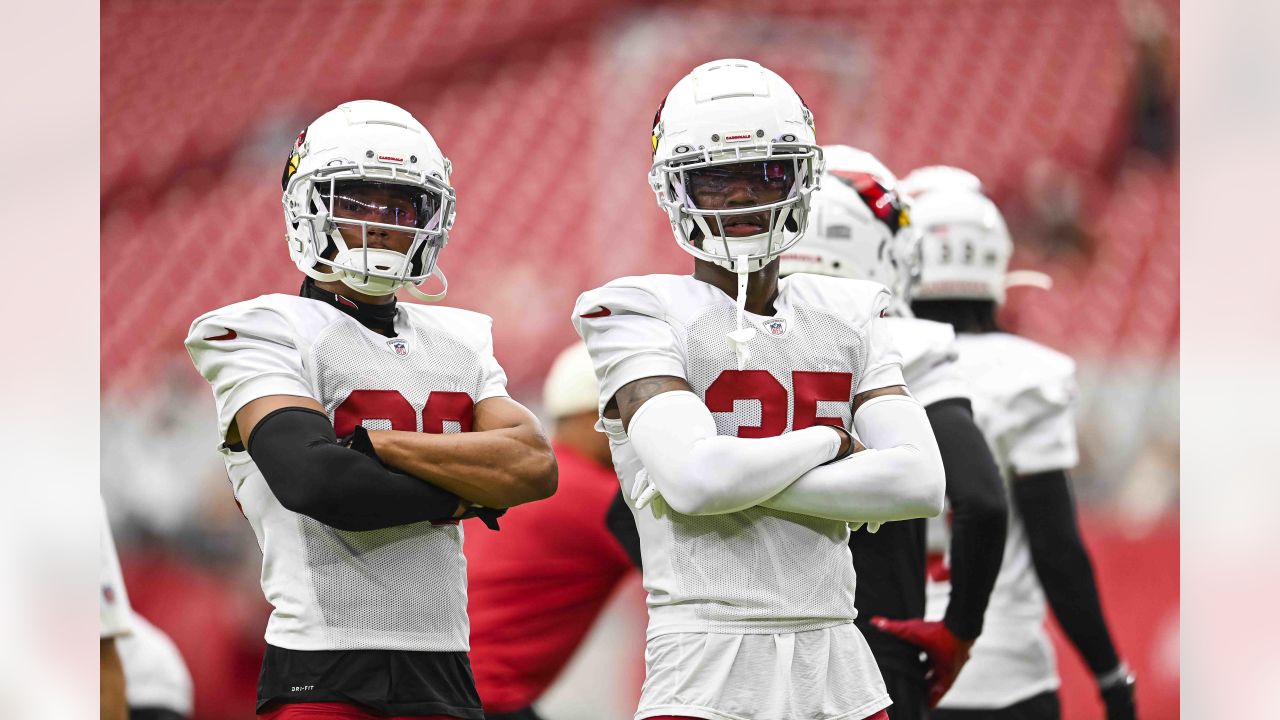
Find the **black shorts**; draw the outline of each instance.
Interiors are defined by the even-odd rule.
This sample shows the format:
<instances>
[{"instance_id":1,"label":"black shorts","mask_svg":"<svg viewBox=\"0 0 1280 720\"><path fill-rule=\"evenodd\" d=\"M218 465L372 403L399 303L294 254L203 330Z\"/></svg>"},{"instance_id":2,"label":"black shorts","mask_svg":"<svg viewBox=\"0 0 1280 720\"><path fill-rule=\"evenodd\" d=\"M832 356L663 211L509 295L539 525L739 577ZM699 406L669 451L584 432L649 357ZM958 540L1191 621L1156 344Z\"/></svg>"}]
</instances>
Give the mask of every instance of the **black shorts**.
<instances>
[{"instance_id":1,"label":"black shorts","mask_svg":"<svg viewBox=\"0 0 1280 720\"><path fill-rule=\"evenodd\" d=\"M485 715L486 720L543 720L540 716L535 713L531 706L524 709L508 713L490 714Z\"/></svg>"},{"instance_id":2,"label":"black shorts","mask_svg":"<svg viewBox=\"0 0 1280 720\"><path fill-rule=\"evenodd\" d=\"M429 652L370 650L297 651L267 645L258 684L257 713L285 703L338 702L356 704L385 715L445 715L466 720L485 720L467 655L463 652Z\"/></svg>"},{"instance_id":3,"label":"black shorts","mask_svg":"<svg viewBox=\"0 0 1280 720\"><path fill-rule=\"evenodd\" d=\"M935 709L930 716L931 720L1060 720L1060 706L1057 691L1048 691L1006 707L997 709L966 709L962 710L952 709L947 710Z\"/></svg>"},{"instance_id":4,"label":"black shorts","mask_svg":"<svg viewBox=\"0 0 1280 720\"><path fill-rule=\"evenodd\" d=\"M187 716L172 709L151 707L135 708L131 707L129 711L129 720L188 720Z\"/></svg>"}]
</instances>

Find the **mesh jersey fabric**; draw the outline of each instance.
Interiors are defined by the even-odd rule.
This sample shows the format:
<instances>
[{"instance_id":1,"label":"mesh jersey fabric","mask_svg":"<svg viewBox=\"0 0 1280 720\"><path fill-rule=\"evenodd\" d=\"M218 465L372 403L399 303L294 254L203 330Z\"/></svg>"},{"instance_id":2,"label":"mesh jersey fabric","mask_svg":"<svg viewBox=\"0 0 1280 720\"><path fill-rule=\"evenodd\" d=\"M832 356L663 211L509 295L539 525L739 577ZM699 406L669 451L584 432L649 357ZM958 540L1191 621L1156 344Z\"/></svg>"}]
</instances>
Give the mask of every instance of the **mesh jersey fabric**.
<instances>
[{"instance_id":1,"label":"mesh jersey fabric","mask_svg":"<svg viewBox=\"0 0 1280 720\"><path fill-rule=\"evenodd\" d=\"M469 431L474 404L490 397L505 396L505 374L492 355L491 319L465 310L400 303L397 310L394 339L373 333L342 312L322 302L288 295L267 295L209 313L194 322L186 344L194 363L213 387L221 433L225 438L238 410L253 399L274 394L310 396L323 406L340 437L362 423L366 428L434 432ZM467 643L465 571L460 525L421 523L365 532L341 531L281 507L247 452L224 445L222 451L236 499L253 528L263 552L262 588L273 609L265 635L269 645L292 650L376 649L418 651L466 651Z\"/></svg>"},{"instance_id":2,"label":"mesh jersey fabric","mask_svg":"<svg viewBox=\"0 0 1280 720\"><path fill-rule=\"evenodd\" d=\"M959 366L969 384L975 420L986 438L1007 483L1019 476L1075 466L1078 457L1073 405L1075 394L1074 363L1069 357L1027 339L1006 333L958 334ZM1045 626L1046 600L1035 573L1022 520L1012 502L1002 564L985 617L983 631L972 648L970 658L939 707L959 709L1004 707L1058 687L1055 657ZM950 583L931 579L928 583L927 618L942 619L949 595ZM930 524L930 544L945 543L946 523Z\"/></svg>"},{"instance_id":3,"label":"mesh jersey fabric","mask_svg":"<svg viewBox=\"0 0 1280 720\"><path fill-rule=\"evenodd\" d=\"M747 316L758 335L750 344L751 359L746 371L738 371L736 355L724 335L736 328L735 300L713 286L688 276L653 275L621 279L579 297L573 319L589 350L601 386L601 410L619 388L632 380L657 375L681 376L714 413L718 434L751 437L774 435L826 421L850 428L851 399L861 391L902 384L901 361L881 315L889 303L889 292L875 283L796 274L780 281L774 317ZM853 603L856 576L849 556L847 523L754 507L723 515L691 516L676 513L660 499L635 514L644 560L643 572L650 613L648 637L674 632L763 633L797 632L851 622L856 615ZM603 421L624 493L630 493L641 464L619 421Z\"/></svg>"},{"instance_id":4,"label":"mesh jersey fabric","mask_svg":"<svg viewBox=\"0 0 1280 720\"><path fill-rule=\"evenodd\" d=\"M605 525L605 515L619 485L614 472L560 442L552 442L559 469L559 485L553 497L521 507L503 517L501 533L488 533L481 528L468 535L465 551L468 562L468 587L472 670L486 713L508 713L528 707L542 694L568 662L620 581L638 582L628 557ZM477 526L478 520L467 520L463 526Z\"/></svg>"}]
</instances>

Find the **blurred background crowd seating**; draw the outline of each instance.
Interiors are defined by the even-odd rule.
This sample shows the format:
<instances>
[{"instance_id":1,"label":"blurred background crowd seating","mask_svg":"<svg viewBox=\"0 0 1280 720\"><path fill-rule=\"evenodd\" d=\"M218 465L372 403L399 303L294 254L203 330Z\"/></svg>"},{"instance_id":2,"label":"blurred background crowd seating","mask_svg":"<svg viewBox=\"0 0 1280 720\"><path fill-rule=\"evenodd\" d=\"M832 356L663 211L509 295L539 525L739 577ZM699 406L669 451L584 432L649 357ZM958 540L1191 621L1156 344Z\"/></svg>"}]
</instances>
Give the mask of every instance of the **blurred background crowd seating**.
<instances>
[{"instance_id":1,"label":"blurred background crowd seating","mask_svg":"<svg viewBox=\"0 0 1280 720\"><path fill-rule=\"evenodd\" d=\"M1123 650L1139 670L1146 718L1177 717L1179 221L1178 130L1178 4L1173 0L712 0L701 2L617 0L310 0L115 0L102 3L101 147L102 479L136 608L173 636L192 666L199 720L249 717L267 610L256 582L260 555L232 498L218 454L212 399L181 348L189 322L208 309L269 292L295 293L302 277L289 261L283 237L279 176L296 134L315 117L343 100L371 97L399 103L424 121L454 165L459 218L441 263L451 285L447 303L494 316L496 350L516 398L537 410L542 379L554 355L575 338L568 314L578 293L621 275L687 271L690 259L678 249L645 181L652 116L667 89L697 63L725 55L755 59L787 78L816 113L819 141L849 143L873 151L900 175L922 164L947 163L973 170L1004 210L1018 246L1013 267L1043 270L1054 278L1053 290L1013 289L1001 318L1007 327L1068 353L1079 362L1082 463L1074 475L1108 610ZM642 607L630 592L600 645L636 663ZM1066 718L1090 717L1095 705L1078 659L1064 651ZM614 716L577 693L570 677L550 720Z\"/></svg>"}]
</instances>

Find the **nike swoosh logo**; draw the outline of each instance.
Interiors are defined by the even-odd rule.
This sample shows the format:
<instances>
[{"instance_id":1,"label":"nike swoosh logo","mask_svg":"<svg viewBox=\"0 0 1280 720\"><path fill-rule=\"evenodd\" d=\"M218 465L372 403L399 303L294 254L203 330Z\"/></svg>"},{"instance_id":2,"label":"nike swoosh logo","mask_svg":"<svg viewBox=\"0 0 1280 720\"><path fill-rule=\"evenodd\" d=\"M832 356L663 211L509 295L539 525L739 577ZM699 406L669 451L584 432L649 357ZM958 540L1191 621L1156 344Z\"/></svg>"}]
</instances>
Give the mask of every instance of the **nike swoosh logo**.
<instances>
[{"instance_id":1,"label":"nike swoosh logo","mask_svg":"<svg viewBox=\"0 0 1280 720\"><path fill-rule=\"evenodd\" d=\"M610 316L611 312L607 307L601 306L601 309L597 311L581 315L580 318L586 319L604 317Z\"/></svg>"},{"instance_id":2,"label":"nike swoosh logo","mask_svg":"<svg viewBox=\"0 0 1280 720\"><path fill-rule=\"evenodd\" d=\"M207 341L219 341L232 340L236 338L238 334L233 330L228 330L225 334L203 338Z\"/></svg>"}]
</instances>

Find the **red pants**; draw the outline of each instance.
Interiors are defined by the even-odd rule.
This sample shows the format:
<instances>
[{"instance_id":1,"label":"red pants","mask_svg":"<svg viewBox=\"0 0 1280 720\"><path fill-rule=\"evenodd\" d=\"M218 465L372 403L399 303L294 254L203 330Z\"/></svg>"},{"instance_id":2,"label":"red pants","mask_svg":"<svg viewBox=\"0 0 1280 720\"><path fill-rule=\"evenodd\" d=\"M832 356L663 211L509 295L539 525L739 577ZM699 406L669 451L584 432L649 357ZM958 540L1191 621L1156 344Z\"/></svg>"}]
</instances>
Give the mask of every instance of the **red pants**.
<instances>
[{"instance_id":1,"label":"red pants","mask_svg":"<svg viewBox=\"0 0 1280 720\"><path fill-rule=\"evenodd\" d=\"M441 715L417 716L400 716L388 717L375 715L357 705L325 702L327 703L288 703L272 708L256 716L262 720L457 720L453 717Z\"/></svg>"},{"instance_id":2,"label":"red pants","mask_svg":"<svg viewBox=\"0 0 1280 720\"><path fill-rule=\"evenodd\" d=\"M695 717L688 717L684 715L659 715L656 717L646 717L646 720L699 720ZM888 711L882 710L875 715L869 715L862 720L888 720Z\"/></svg>"}]
</instances>

